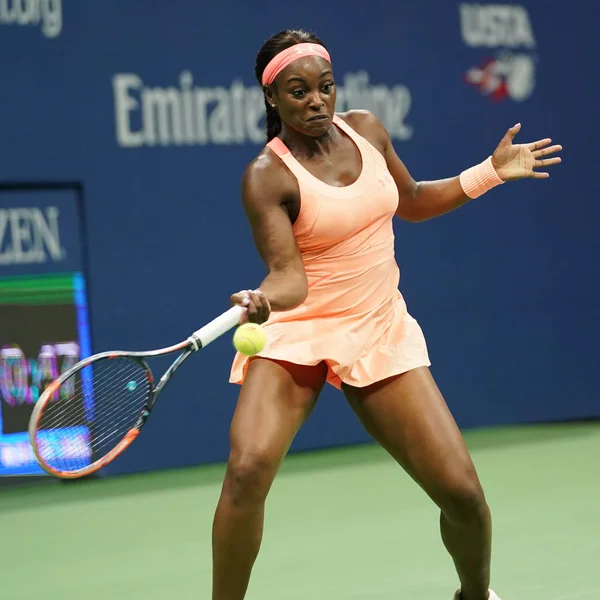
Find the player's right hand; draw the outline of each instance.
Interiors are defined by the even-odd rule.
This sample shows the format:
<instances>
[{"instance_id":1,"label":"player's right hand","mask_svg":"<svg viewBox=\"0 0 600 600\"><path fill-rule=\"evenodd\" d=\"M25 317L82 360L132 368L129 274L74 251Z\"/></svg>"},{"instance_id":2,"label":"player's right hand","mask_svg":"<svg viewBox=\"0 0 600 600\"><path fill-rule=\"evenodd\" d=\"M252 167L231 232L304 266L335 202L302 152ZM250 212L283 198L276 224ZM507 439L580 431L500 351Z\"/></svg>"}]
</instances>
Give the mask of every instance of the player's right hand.
<instances>
[{"instance_id":1,"label":"player's right hand","mask_svg":"<svg viewBox=\"0 0 600 600\"><path fill-rule=\"evenodd\" d=\"M242 306L246 308L246 312L245 317L242 317L242 322L249 322L261 324L267 321L271 313L270 305L267 299L258 288L257 290L243 290L232 295L230 299L232 304Z\"/></svg>"}]
</instances>

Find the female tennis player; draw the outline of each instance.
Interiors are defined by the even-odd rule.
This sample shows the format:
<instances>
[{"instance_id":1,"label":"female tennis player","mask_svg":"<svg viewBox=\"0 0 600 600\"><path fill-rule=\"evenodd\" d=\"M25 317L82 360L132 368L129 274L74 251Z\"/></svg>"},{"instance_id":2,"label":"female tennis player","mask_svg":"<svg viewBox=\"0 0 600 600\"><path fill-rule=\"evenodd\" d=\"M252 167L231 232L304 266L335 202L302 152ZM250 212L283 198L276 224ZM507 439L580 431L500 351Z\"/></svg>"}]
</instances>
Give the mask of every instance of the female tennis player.
<instances>
[{"instance_id":1,"label":"female tennis player","mask_svg":"<svg viewBox=\"0 0 600 600\"><path fill-rule=\"evenodd\" d=\"M560 163L560 157L544 158L563 149L548 139L521 145L512 144L521 125L510 128L490 157L450 179L415 183L398 156L382 123L366 110L335 114L336 91L330 56L322 42L312 34L289 29L274 36L263 45L256 58L256 75L264 90L267 115L268 143L243 174L242 199L257 249L268 271L258 290L243 290L231 296L234 304L246 305L249 321L265 324L269 343L257 357L235 356L230 381L242 385L230 432L231 450L213 529L213 600L243 600L262 537L265 500L278 469L294 437L310 413L325 382L341 389L367 431L410 475L441 510L441 538L455 565L460 584L454 595L457 600L481 600L498 598L490 589L491 518L482 487L459 430L429 370L430 361L422 330L409 313L399 289L399 272L394 255L393 216L416 223L442 215L508 181L549 176L534 169Z\"/></svg>"}]
</instances>

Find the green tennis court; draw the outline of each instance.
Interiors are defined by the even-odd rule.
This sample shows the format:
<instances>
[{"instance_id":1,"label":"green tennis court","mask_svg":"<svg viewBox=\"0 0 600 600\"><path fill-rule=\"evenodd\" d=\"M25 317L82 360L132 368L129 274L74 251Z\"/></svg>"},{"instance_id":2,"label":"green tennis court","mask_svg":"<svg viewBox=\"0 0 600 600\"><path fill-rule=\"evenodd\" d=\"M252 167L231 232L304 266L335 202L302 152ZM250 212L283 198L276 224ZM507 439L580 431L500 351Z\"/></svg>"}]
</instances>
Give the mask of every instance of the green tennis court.
<instances>
[{"instance_id":1,"label":"green tennis court","mask_svg":"<svg viewBox=\"0 0 600 600\"><path fill-rule=\"evenodd\" d=\"M210 599L210 552L212 519L224 466L218 465L71 484L53 483L0 491L1 600L172 600ZM438 537L438 511L408 477L377 447L371 445L289 456L269 496L264 541L248 594L248 600L331 600L370 599L451 600L456 581L451 563ZM493 510L495 527L493 586L503 600L590 600L600 598L600 424L536 426L476 431L465 434Z\"/></svg>"}]
</instances>

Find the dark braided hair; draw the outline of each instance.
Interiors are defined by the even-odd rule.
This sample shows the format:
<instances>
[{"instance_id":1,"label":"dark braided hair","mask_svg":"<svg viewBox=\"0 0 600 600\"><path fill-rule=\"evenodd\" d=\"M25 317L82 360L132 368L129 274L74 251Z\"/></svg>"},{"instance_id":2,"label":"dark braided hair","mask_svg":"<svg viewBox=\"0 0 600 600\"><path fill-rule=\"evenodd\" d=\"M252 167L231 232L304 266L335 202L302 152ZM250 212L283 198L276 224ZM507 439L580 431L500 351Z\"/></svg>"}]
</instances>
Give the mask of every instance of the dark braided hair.
<instances>
[{"instance_id":1,"label":"dark braided hair","mask_svg":"<svg viewBox=\"0 0 600 600\"><path fill-rule=\"evenodd\" d=\"M265 69L272 58L282 51L294 45L301 43L314 43L326 46L315 34L301 30L289 29L280 32L274 35L266 41L260 49L256 57L255 66L255 76L262 87L262 76ZM270 104L265 95L267 142L276 137L281 132L281 120L278 113Z\"/></svg>"}]
</instances>

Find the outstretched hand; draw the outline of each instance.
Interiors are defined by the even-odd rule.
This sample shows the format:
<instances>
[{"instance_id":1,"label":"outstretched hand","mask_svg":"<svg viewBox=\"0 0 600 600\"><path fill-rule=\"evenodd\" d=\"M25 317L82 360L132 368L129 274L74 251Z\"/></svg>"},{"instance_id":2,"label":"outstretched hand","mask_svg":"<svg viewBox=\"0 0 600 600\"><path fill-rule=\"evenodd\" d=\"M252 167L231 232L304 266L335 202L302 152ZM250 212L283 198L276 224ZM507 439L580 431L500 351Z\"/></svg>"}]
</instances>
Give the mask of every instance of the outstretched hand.
<instances>
[{"instance_id":1,"label":"outstretched hand","mask_svg":"<svg viewBox=\"0 0 600 600\"><path fill-rule=\"evenodd\" d=\"M522 127L520 123L508 130L492 155L492 163L499 177L504 181L509 181L527 178L542 179L550 176L548 172L533 170L554 165L561 162L561 157L544 158L562 150L562 146L558 145L548 146L553 141L548 138L525 144L513 144L513 140Z\"/></svg>"}]
</instances>

